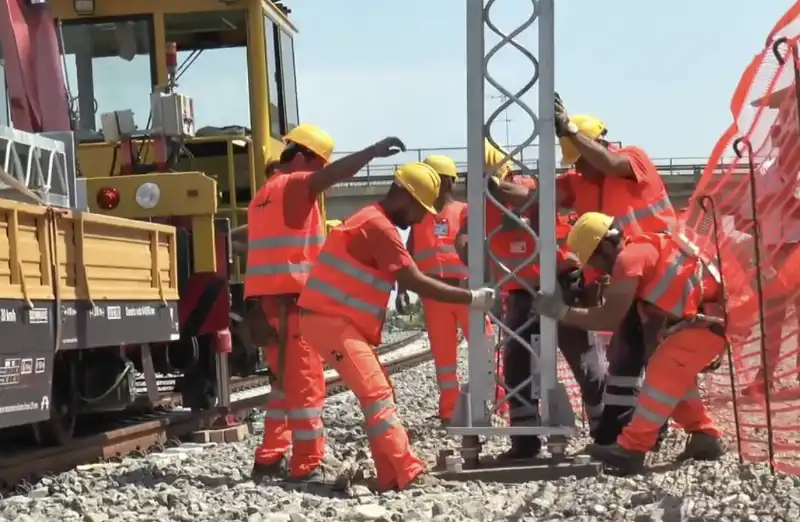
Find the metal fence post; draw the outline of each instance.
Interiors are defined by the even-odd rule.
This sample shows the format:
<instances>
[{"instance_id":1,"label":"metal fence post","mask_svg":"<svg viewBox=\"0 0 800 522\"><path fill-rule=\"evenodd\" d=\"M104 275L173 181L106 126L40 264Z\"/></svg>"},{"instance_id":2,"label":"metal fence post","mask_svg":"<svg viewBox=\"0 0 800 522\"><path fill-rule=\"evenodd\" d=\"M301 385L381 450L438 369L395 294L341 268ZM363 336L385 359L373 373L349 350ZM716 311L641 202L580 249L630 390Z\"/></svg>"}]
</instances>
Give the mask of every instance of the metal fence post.
<instances>
[{"instance_id":1,"label":"metal fence post","mask_svg":"<svg viewBox=\"0 0 800 522\"><path fill-rule=\"evenodd\" d=\"M556 240L555 235L557 206L555 201L556 193L555 177L556 173L555 155L556 139L555 133L554 96L555 87L554 66L554 0L539 0L538 34L539 84L539 156L538 160L539 182L539 233L540 249L539 259L541 270L540 286L544 292L554 293L556 284ZM556 379L557 321L543 316L540 323L541 413L543 425L550 426L550 393L555 389Z\"/></svg>"}]
</instances>

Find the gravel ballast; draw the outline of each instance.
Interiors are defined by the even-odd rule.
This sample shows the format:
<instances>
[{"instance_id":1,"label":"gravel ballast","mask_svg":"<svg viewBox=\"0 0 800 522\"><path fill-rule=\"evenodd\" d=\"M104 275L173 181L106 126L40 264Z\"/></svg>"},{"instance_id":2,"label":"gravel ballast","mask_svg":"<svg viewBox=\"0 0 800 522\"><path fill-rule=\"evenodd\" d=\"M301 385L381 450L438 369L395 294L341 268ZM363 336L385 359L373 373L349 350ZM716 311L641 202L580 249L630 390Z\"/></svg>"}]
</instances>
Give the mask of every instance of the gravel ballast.
<instances>
[{"instance_id":1,"label":"gravel ballast","mask_svg":"<svg viewBox=\"0 0 800 522\"><path fill-rule=\"evenodd\" d=\"M142 458L126 458L121 462L90 465L40 481L29 493L0 500L0 520L17 522L60 521L108 522L113 520L165 522L243 521L248 522L376 521L493 521L497 520L654 521L800 521L800 478L778 474L773 477L765 465L740 464L733 453L717 463L686 463L677 467L668 464L683 447L683 436L673 429L663 450L652 459L653 472L633 477L564 478L557 481L507 485L494 483L437 481L400 492L375 494L365 485L355 484L346 495L300 489L278 482L256 486L249 480L253 450L260 436L238 443L205 446L188 444ZM431 417L436 411L437 394L432 362L393 375L401 416L408 427L416 452L432 465L440 448L457 446ZM356 401L349 392L328 399L325 415L328 438L328 464L334 466L368 450ZM484 452L498 453L506 447L501 439L490 439L484 446ZM572 450L587 443L585 438L571 441Z\"/></svg>"}]
</instances>

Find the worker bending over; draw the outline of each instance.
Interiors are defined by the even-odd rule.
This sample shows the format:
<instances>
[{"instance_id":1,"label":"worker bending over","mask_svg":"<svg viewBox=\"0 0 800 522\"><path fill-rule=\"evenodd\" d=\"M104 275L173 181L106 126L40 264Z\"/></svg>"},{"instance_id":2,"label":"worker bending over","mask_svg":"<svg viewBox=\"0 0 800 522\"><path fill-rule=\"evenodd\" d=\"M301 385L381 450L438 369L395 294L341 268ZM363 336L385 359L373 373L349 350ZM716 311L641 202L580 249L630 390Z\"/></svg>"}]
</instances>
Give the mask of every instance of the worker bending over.
<instances>
[{"instance_id":1,"label":"worker bending over","mask_svg":"<svg viewBox=\"0 0 800 522\"><path fill-rule=\"evenodd\" d=\"M413 454L407 435L398 417L391 384L375 352L375 347L380 344L387 302L396 282L403 288L437 301L469 305L485 311L494 304L494 291L488 288L471 291L453 286L424 275L415 264L396 229L405 229L423 220L427 213L436 214L435 204L439 195L440 179L433 167L423 163L411 163L396 169L393 184L382 201L366 206L352 215L330 233L298 301L301 311L300 326L303 337L339 375L359 400L376 469L379 489L405 488L425 471L423 462ZM321 374L318 385L325 386Z\"/></svg>"},{"instance_id":2,"label":"worker bending over","mask_svg":"<svg viewBox=\"0 0 800 522\"><path fill-rule=\"evenodd\" d=\"M524 216L517 210L527 202L523 199L506 198L520 188L525 192L536 189L535 180L530 177L511 174L507 166L499 164L505 156L487 142L485 160L490 193L509 210L518 215L515 219L507 216L493 203L487 202L485 222L491 256L516 275L501 284L501 291L508 295L502 323L524 340L539 334L539 319L531 316L532 290L539 287L539 260L532 255L536 252L536 238L519 223L523 221L538 233L538 216L526 212ZM533 390L531 375L531 351L513 336L503 347L503 378L507 390L518 390L508 397L510 425L515 426L535 426L540 424L539 401L531 399ZM601 411L602 387L604 369L601 358L596 349L590 346L586 332L563 331L558 335L566 341L559 345L580 386L588 410L597 414ZM511 436L512 447L500 459L533 459L541 452L541 439L534 435ZM573 276L578 262L565 249L559 248L557 255L559 280L565 282ZM465 213L456 242L460 254L465 263L468 244L468 224ZM508 273L505 269L495 265L496 278L501 279ZM492 176L492 171L497 171L500 175Z\"/></svg>"},{"instance_id":3,"label":"worker bending over","mask_svg":"<svg viewBox=\"0 0 800 522\"><path fill-rule=\"evenodd\" d=\"M579 215L594 211L613 216L623 231L628 235L646 232L660 232L670 229L675 223L676 215L657 169L644 150L635 146L616 147L607 140L607 128L601 120L589 115L569 116L560 97L556 95L555 114L556 130L562 154L562 165L575 167L557 178L556 201L561 208L573 208ZM599 427L592 435L598 443L608 443L613 441L630 418L639 388L645 363L641 322L634 306L611 338L608 356L608 373L606 377L603 413ZM515 195L507 194L517 201L524 201L530 196L517 190Z\"/></svg>"},{"instance_id":4,"label":"worker bending over","mask_svg":"<svg viewBox=\"0 0 800 522\"><path fill-rule=\"evenodd\" d=\"M455 200L453 190L458 175L456 166L452 159L446 156L434 155L426 158L423 162L431 167L439 174L441 182L436 214L427 213L421 222L413 225L407 243L407 247L420 271L433 278L454 287L465 287L468 274L467 269L458 256L454 244L462 211L467 207L466 203ZM462 304L441 302L426 297L423 301L425 324L435 364L437 382L440 394L438 415L444 426L451 421L459 395L459 384L457 371L458 357L458 332L459 326L469 341L469 306ZM396 309L402 313L408 302L408 295L405 288L399 287L396 300ZM486 334L491 334L491 327L487 320Z\"/></svg>"},{"instance_id":5,"label":"worker bending over","mask_svg":"<svg viewBox=\"0 0 800 522\"><path fill-rule=\"evenodd\" d=\"M352 177L374 158L390 156L406 148L398 138L387 138L363 150L329 163L334 146L332 138L318 127L302 123L284 137L285 147L272 174L250 203L248 210L248 242L244 297L258 300L255 310L256 318L251 320L251 337L257 346L263 346L265 358L275 379L266 408L263 442L256 448L253 478L257 481L266 476L284 474L288 452L292 448L290 475L295 480L315 481L315 471L324 457L325 443L321 413L325 396L323 366L318 352L310 349L300 336L297 300L324 243L324 224L317 197L338 182Z\"/></svg>"},{"instance_id":6,"label":"worker bending over","mask_svg":"<svg viewBox=\"0 0 800 522\"><path fill-rule=\"evenodd\" d=\"M705 313L717 313L724 304L720 275L715 264L698 254L699 248L682 234L656 233L626 236L612 216L592 212L582 215L569 234L568 243L581 262L611 276L611 283L605 293L605 301L601 306L589 309L566 306L561 296L536 293L535 311L571 326L588 330L616 330L631 306L638 306L643 321L659 326L658 342L648 362L648 370L630 422L613 444L591 446L591 455L620 473L638 473L643 469L646 453L655 446L660 427L672 417L691 436L680 459L716 460L726 452L719 430L710 417L697 388L698 375L720 358L725 350L725 326L720 318Z\"/></svg>"}]
</instances>

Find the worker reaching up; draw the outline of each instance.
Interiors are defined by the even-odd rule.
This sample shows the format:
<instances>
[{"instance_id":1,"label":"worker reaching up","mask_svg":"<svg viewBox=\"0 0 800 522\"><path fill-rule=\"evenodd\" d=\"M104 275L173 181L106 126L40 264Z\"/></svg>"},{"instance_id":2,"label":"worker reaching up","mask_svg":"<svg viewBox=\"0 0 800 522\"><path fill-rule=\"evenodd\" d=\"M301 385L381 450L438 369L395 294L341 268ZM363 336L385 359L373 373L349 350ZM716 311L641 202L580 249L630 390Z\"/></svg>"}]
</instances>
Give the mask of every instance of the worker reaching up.
<instances>
[{"instance_id":1,"label":"worker reaching up","mask_svg":"<svg viewBox=\"0 0 800 522\"><path fill-rule=\"evenodd\" d=\"M668 230L676 223L676 216L663 182L655 166L644 150L635 146L616 147L607 140L607 128L601 120L589 115L569 116L561 99L557 93L555 107L555 124L562 154L562 165L575 167L557 178L557 204L564 208L572 208L580 215L590 212L600 212L614 217L621 229L628 235ZM645 364L641 322L634 307L615 333L609 345L615 348L608 354L608 371L603 413L600 424L594 435L596 441L602 443L612 442L631 417ZM529 196L528 192L506 186L507 197L517 201L525 201Z\"/></svg>"},{"instance_id":2,"label":"worker reaching up","mask_svg":"<svg viewBox=\"0 0 800 522\"><path fill-rule=\"evenodd\" d=\"M536 238L519 224L524 219L534 232L538 231L538 216L527 212L521 217L520 210L527 200L512 197L520 189L525 193L536 188L536 180L531 177L512 174L507 164L500 164L506 156L487 142L485 152L485 167L491 194L509 210L517 214L518 219L510 218L492 203L487 203L485 214L486 231L491 255L509 270L517 270L516 276L501 284L501 292L507 294L502 323L523 339L530 339L539 334L539 320L531 317L532 290L539 287L539 263L534 255L536 251ZM540 425L539 402L532 399L531 351L513 336L503 347L502 374L506 389L518 391L508 397L510 423L512 427ZM581 388L588 409L595 418L601 414L604 367L595 349L589 345L587 333L563 330L560 334L566 342L562 344L562 350ZM541 452L541 439L534 435L517 435L511 437L511 448L500 459L534 459ZM565 248L559 248L557 258L560 280L566 282L574 273L577 263ZM456 241L458 252L466 264L468 243L468 222L464 213ZM503 278L507 271L495 266L496 278ZM560 219L560 229L569 223Z\"/></svg>"},{"instance_id":3,"label":"worker reaching up","mask_svg":"<svg viewBox=\"0 0 800 522\"><path fill-rule=\"evenodd\" d=\"M455 200L453 190L458 175L456 166L452 159L446 156L434 155L422 160L439 174L441 182L436 214L427 213L422 221L412 226L407 243L407 247L420 271L433 278L454 287L464 287L468 276L467 269L458 256L454 244L462 212L466 209L466 203ZM425 324L436 368L436 377L440 394L439 405L439 417L445 426L452 418L459 395L459 384L457 372L458 358L458 332L459 326L469 341L469 307L464 304L448 303L426 298L423 300ZM399 286L396 301L397 311L402 312L408 300L406 289ZM487 318L486 333L491 335L491 328Z\"/></svg>"},{"instance_id":4,"label":"worker reaching up","mask_svg":"<svg viewBox=\"0 0 800 522\"><path fill-rule=\"evenodd\" d=\"M698 253L700 248L681 234L656 233L628 236L610 215L591 212L582 215L569 234L568 243L581 262L610 275L611 281L601 306L589 309L566 306L561 296L536 293L535 311L571 326L588 330L616 330L631 307L638 306L644 322L659 326L658 344L650 357L646 377L631 420L613 444L592 446L590 454L621 473L638 473L643 469L646 453L654 447L660 429L671 417L691 435L680 459L716 460L726 452L719 430L710 417L697 388L697 376L721 357L725 348L725 326L719 317L707 315L710 309L724 305L720 275L715 264Z\"/></svg>"},{"instance_id":5,"label":"worker reaching up","mask_svg":"<svg viewBox=\"0 0 800 522\"><path fill-rule=\"evenodd\" d=\"M359 400L376 469L379 489L405 488L424 473L424 464L412 452L407 435L398 417L391 384L375 352L375 347L380 344L389 296L396 283L426 299L472 306L486 311L494 304L494 290L487 288L471 290L456 287L425 275L416 265L403 243L397 228L405 229L423 221L428 213L435 214L440 187L440 175L429 165L420 162L407 164L395 170L393 185L381 202L366 205L330 232L297 303L301 310L300 329L304 339L338 374ZM324 379L319 374L319 386L324 387Z\"/></svg>"},{"instance_id":6,"label":"worker reaching up","mask_svg":"<svg viewBox=\"0 0 800 522\"><path fill-rule=\"evenodd\" d=\"M331 163L330 159L334 146L332 138L317 126L301 124L284 137L285 147L272 174L250 203L248 210L248 240L245 297L259 301L249 316L251 337L255 344L264 348L264 354L275 379L266 409L263 442L256 448L253 478L257 481L266 476L285 472L287 452L292 448L290 475L295 480L314 480L313 473L323 458L325 445L321 415L325 394L322 362L317 352L309 348L300 335L297 300L324 243L324 224L317 197L331 186L354 175L375 157L387 157L406 149L401 140L392 137Z\"/></svg>"}]
</instances>

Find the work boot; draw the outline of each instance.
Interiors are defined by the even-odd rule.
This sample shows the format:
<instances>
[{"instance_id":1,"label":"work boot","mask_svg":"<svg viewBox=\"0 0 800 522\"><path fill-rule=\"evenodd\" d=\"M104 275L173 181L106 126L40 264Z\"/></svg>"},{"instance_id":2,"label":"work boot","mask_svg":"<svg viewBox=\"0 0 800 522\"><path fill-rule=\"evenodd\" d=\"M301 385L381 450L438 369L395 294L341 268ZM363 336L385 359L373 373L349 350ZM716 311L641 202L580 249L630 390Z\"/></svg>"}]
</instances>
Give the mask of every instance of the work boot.
<instances>
[{"instance_id":1,"label":"work boot","mask_svg":"<svg viewBox=\"0 0 800 522\"><path fill-rule=\"evenodd\" d=\"M298 485L321 486L332 486L335 482L336 477L330 472L325 469L323 465L319 465L306 475L298 477L292 476L288 477L286 482L291 484Z\"/></svg>"},{"instance_id":2,"label":"work boot","mask_svg":"<svg viewBox=\"0 0 800 522\"><path fill-rule=\"evenodd\" d=\"M668 434L669 428L669 424L668 422L662 425L660 429L655 443L651 451L656 453L659 452Z\"/></svg>"},{"instance_id":3,"label":"work boot","mask_svg":"<svg viewBox=\"0 0 800 522\"><path fill-rule=\"evenodd\" d=\"M275 462L271 464L263 464L255 462L251 474L251 478L254 483L258 484L266 478L284 478L288 469L288 458L284 455Z\"/></svg>"},{"instance_id":4,"label":"work boot","mask_svg":"<svg viewBox=\"0 0 800 522\"><path fill-rule=\"evenodd\" d=\"M601 462L608 470L617 475L631 475L641 473L644 469L646 452L635 451L626 449L615 443L611 445L593 445L589 453L592 458Z\"/></svg>"},{"instance_id":5,"label":"work boot","mask_svg":"<svg viewBox=\"0 0 800 522\"><path fill-rule=\"evenodd\" d=\"M438 479L431 475L426 471L422 471L415 477L406 485L405 490L413 488L426 488L438 484ZM399 486L395 485L392 490L396 491L400 491Z\"/></svg>"},{"instance_id":6,"label":"work boot","mask_svg":"<svg viewBox=\"0 0 800 522\"><path fill-rule=\"evenodd\" d=\"M542 447L541 439L538 436L532 435L511 436L511 448L506 452L498 456L496 460L528 460L535 459L540 454Z\"/></svg>"},{"instance_id":7,"label":"work boot","mask_svg":"<svg viewBox=\"0 0 800 522\"><path fill-rule=\"evenodd\" d=\"M727 451L727 447L725 443L721 438L702 432L691 432L684 450L676 459L678 462L691 459L701 461L714 461L720 459Z\"/></svg>"}]
</instances>

